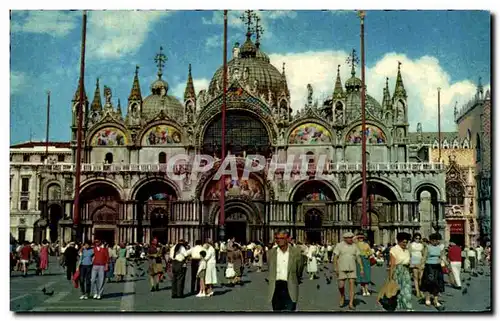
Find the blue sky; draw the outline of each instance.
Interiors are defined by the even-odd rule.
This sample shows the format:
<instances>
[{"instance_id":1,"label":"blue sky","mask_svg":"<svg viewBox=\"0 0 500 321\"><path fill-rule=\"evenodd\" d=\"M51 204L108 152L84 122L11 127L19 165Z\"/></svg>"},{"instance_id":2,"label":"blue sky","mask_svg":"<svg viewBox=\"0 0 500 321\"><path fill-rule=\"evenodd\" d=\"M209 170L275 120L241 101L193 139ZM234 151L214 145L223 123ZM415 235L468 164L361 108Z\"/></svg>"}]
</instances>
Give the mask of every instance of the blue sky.
<instances>
[{"instance_id":1,"label":"blue sky","mask_svg":"<svg viewBox=\"0 0 500 321\"><path fill-rule=\"evenodd\" d=\"M490 13L486 11L368 11L366 18L366 52L368 93L380 102L386 76L393 92L398 60L402 62L403 79L408 93L410 129L415 131L417 122L422 122L424 131L436 130L436 87L442 87L441 101L444 131L454 130L453 109L457 101L459 106L472 97L479 76L487 87L490 81ZM124 114L136 64L140 66L139 76L143 97L150 93L149 85L156 79L156 67L153 60L161 45L168 59L163 76L169 84L169 94L182 96L190 62L192 67L196 91L206 88L213 74L222 62L222 13L213 11L90 11L88 15L87 49L85 83L88 98L92 101L96 78L100 77L101 91L104 84L112 89L114 106L120 98ZM45 140L46 92L51 91L51 113L50 140L61 141L70 139L71 103L78 82L81 35L81 11L13 11L11 15L11 125L10 144L30 140L30 131L33 140ZM332 92L338 64L342 64L341 73L344 83L350 71L344 60L354 47L359 51L359 21L353 11L260 11L264 32L262 43L263 50L270 55L272 63L281 69L282 62L286 62L287 77L292 96L292 109L300 109L306 97L306 85L311 82L318 99ZM231 11L229 22L230 47L236 41L244 42L245 28L240 19L241 12Z\"/></svg>"}]
</instances>

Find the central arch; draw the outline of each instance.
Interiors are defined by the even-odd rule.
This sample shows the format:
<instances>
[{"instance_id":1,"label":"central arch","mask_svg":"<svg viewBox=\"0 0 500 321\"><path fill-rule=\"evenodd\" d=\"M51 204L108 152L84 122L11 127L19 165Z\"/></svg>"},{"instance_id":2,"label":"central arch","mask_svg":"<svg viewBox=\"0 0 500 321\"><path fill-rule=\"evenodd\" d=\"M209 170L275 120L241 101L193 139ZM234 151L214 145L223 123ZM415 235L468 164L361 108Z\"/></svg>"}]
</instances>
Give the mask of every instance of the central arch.
<instances>
[{"instance_id":1,"label":"central arch","mask_svg":"<svg viewBox=\"0 0 500 321\"><path fill-rule=\"evenodd\" d=\"M259 212L255 205L245 200L238 199L234 199L227 202L224 207L225 215L225 233L229 238L234 237L238 243L244 244L250 240L254 241L255 235L253 235L252 226L258 226L262 224L262 221L258 213ZM220 209L220 205L214 208L211 214L211 220L215 225L219 227Z\"/></svg>"},{"instance_id":2,"label":"central arch","mask_svg":"<svg viewBox=\"0 0 500 321\"><path fill-rule=\"evenodd\" d=\"M311 209L306 212L305 217L306 237L308 242L317 244L322 243L322 218L323 214L319 210L315 209Z\"/></svg>"}]
</instances>

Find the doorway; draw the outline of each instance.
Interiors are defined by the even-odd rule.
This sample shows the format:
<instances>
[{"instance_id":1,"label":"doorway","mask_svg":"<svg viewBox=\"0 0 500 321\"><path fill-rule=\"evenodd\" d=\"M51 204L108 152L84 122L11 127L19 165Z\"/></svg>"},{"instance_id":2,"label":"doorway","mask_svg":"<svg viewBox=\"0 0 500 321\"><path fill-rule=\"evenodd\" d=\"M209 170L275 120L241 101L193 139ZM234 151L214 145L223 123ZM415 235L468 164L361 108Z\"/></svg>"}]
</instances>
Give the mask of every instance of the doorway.
<instances>
[{"instance_id":1,"label":"doorway","mask_svg":"<svg viewBox=\"0 0 500 321\"><path fill-rule=\"evenodd\" d=\"M61 219L63 215L62 214L62 209L60 205L58 205L54 204L49 207L49 237L51 242L53 243L57 241L59 237L59 222Z\"/></svg>"},{"instance_id":2,"label":"doorway","mask_svg":"<svg viewBox=\"0 0 500 321\"><path fill-rule=\"evenodd\" d=\"M151 240L152 240L156 238L160 244L167 244L168 242L167 228L153 228L151 231Z\"/></svg>"},{"instance_id":3,"label":"doorway","mask_svg":"<svg viewBox=\"0 0 500 321\"><path fill-rule=\"evenodd\" d=\"M307 211L305 215L305 226L307 242L320 244L322 241L322 217L321 212L315 209L310 209L312 210Z\"/></svg>"},{"instance_id":4,"label":"doorway","mask_svg":"<svg viewBox=\"0 0 500 321\"><path fill-rule=\"evenodd\" d=\"M102 243L106 243L110 245L114 244L115 242L115 230L113 229L102 229L96 228L98 229L94 229L94 240L99 239Z\"/></svg>"},{"instance_id":5,"label":"doorway","mask_svg":"<svg viewBox=\"0 0 500 321\"><path fill-rule=\"evenodd\" d=\"M242 222L228 221L225 225L225 231L228 238L235 237L236 242L241 244L242 245L247 243L246 235L247 233L247 224L246 222Z\"/></svg>"},{"instance_id":6,"label":"doorway","mask_svg":"<svg viewBox=\"0 0 500 321\"><path fill-rule=\"evenodd\" d=\"M462 234L450 234L450 238L449 242L452 242L459 246L465 247L465 236Z\"/></svg>"}]
</instances>

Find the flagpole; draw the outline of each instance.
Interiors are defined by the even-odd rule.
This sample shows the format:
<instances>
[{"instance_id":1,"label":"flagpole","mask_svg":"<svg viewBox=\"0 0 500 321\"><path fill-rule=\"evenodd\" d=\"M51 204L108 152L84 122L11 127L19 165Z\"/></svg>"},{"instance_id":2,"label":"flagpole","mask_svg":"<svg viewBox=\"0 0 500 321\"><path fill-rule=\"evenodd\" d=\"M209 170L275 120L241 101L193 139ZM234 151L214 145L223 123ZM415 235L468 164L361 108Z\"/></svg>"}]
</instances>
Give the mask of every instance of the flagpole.
<instances>
[{"instance_id":1,"label":"flagpole","mask_svg":"<svg viewBox=\"0 0 500 321\"><path fill-rule=\"evenodd\" d=\"M224 41L223 46L223 95L221 113L222 130L221 137L221 153L222 151L221 160L221 167L224 162L226 155L226 113L227 91L227 18L228 10L224 10L224 26L223 37ZM225 177L223 174L220 181L220 202L219 225L219 240L224 242L225 236Z\"/></svg>"},{"instance_id":2,"label":"flagpole","mask_svg":"<svg viewBox=\"0 0 500 321\"><path fill-rule=\"evenodd\" d=\"M367 214L367 171L366 142L366 129L365 96L365 59L364 36L364 18L366 14L363 10L360 10L358 14L360 18L360 29L361 69L361 79L362 83L361 94L361 107L362 129L362 220L361 225L362 229L368 229Z\"/></svg>"},{"instance_id":3,"label":"flagpole","mask_svg":"<svg viewBox=\"0 0 500 321\"><path fill-rule=\"evenodd\" d=\"M46 161L48 160L48 156L49 138L49 134L50 116L50 96L51 92L49 90L47 93L47 109L46 128L46 140L45 144L46 146L45 155L45 159Z\"/></svg>"},{"instance_id":4,"label":"flagpole","mask_svg":"<svg viewBox=\"0 0 500 321\"><path fill-rule=\"evenodd\" d=\"M441 128L440 103L440 92L441 88L437 87L438 93L438 138L439 142L438 155L438 163L441 163L441 147L442 141L441 132Z\"/></svg>"},{"instance_id":5,"label":"flagpole","mask_svg":"<svg viewBox=\"0 0 500 321\"><path fill-rule=\"evenodd\" d=\"M85 103L84 90L84 81L85 59L85 49L86 33L87 13L85 9L83 12L82 34L81 53L79 88L79 101L77 107L77 115L78 119L77 130L77 145L76 156L75 191L74 200L73 223L74 240L81 241L80 216L80 184L81 178L82 138L83 116L83 108Z\"/></svg>"}]
</instances>

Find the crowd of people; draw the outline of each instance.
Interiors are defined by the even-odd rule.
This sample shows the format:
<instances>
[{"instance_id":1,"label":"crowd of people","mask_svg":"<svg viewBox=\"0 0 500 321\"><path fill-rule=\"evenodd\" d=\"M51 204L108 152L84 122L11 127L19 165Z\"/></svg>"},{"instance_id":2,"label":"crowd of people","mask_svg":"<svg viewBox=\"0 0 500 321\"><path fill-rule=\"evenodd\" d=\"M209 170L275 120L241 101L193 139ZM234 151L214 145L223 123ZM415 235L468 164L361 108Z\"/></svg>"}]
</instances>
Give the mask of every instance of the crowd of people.
<instances>
[{"instance_id":1,"label":"crowd of people","mask_svg":"<svg viewBox=\"0 0 500 321\"><path fill-rule=\"evenodd\" d=\"M160 244L156 238L149 244L121 244L112 245L98 240L64 244L51 244L46 240L39 244L25 242L18 244L11 242L11 271L20 271L23 276L27 275L29 266L33 265L37 275L43 275L48 269L50 255L59 256L59 264L65 268L67 280L72 280L74 285L80 288L82 301L91 298L98 300L102 298L106 282L125 282L132 269L142 271L142 264L147 263L147 269L141 276L148 275L152 293L159 290L159 283L169 277L172 283L171 298L183 298L188 264L190 268L190 291L198 297L210 297L214 295L214 285L224 283L228 286L242 285L242 277L245 267L253 267L256 272L263 272L266 265L268 270L269 299L274 310L296 310L299 286L303 282L307 282L303 276L305 271L308 280L318 279L319 265L331 266L336 277L340 298L339 306L344 307L348 297L347 309L355 310L354 301L358 284L363 296L370 296L372 282L371 271L374 266L385 266L387 270L387 279L398 287L397 295L389 298L379 296L377 301L388 310L413 311L412 296L414 295L428 306L442 307L439 297L444 291L444 275L448 274L447 282L457 289L461 288L461 272L476 274L480 265L488 265L491 260L491 245L465 249L452 242L446 246L442 243L440 234L436 233L425 239L419 234L398 233L394 244L380 245L371 245L363 233L354 234L350 232L344 233L342 242L335 244L324 244L295 242L285 230L276 233L274 243L266 244L257 241L242 245L233 237L224 242L214 242L208 238L205 242L198 240L191 245L182 240L175 244ZM217 264L224 264L224 280L218 280ZM349 286L349 296L345 292L345 286Z\"/></svg>"}]
</instances>

